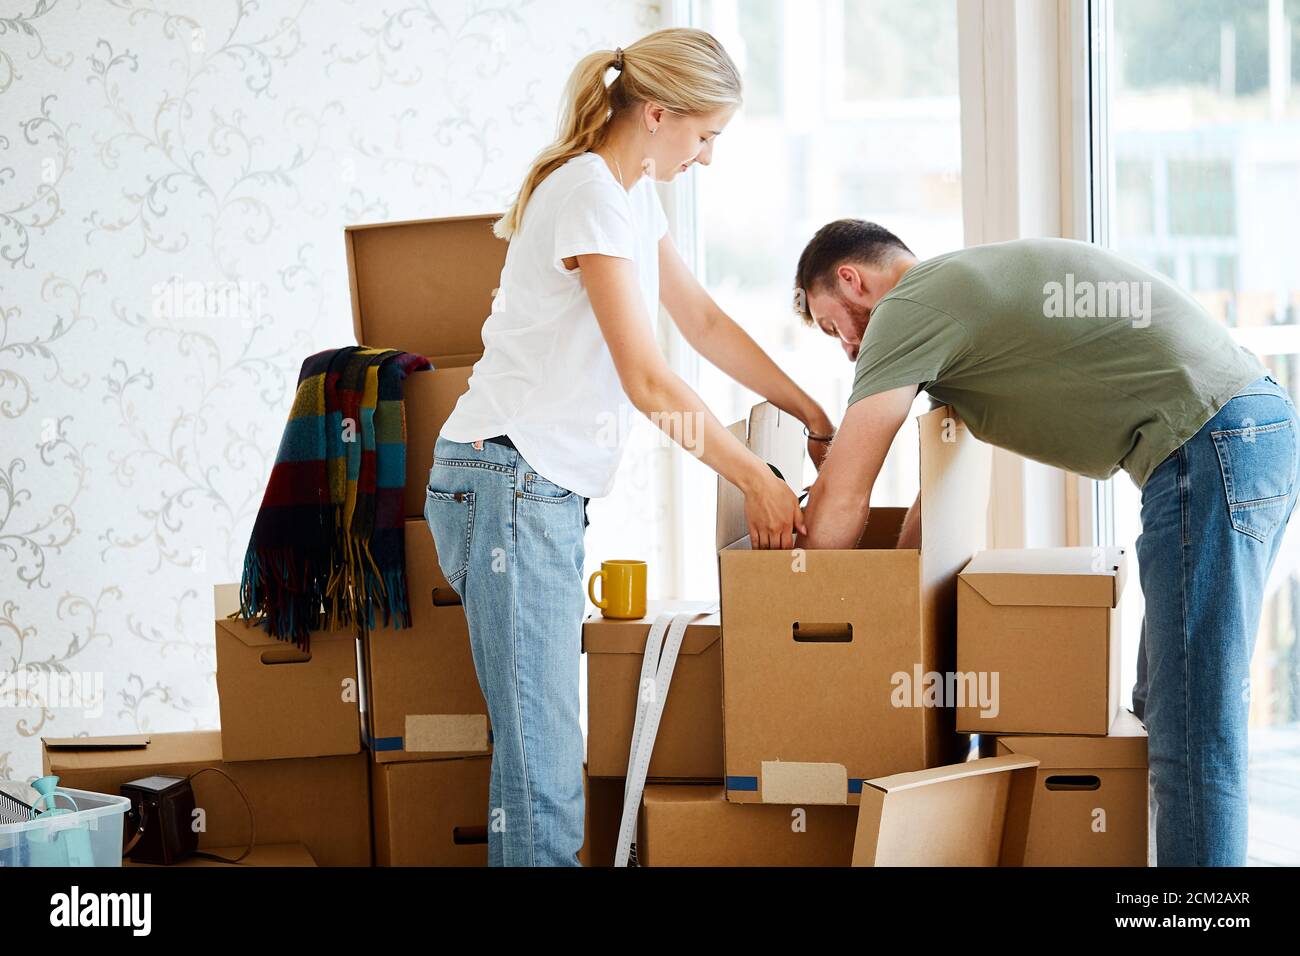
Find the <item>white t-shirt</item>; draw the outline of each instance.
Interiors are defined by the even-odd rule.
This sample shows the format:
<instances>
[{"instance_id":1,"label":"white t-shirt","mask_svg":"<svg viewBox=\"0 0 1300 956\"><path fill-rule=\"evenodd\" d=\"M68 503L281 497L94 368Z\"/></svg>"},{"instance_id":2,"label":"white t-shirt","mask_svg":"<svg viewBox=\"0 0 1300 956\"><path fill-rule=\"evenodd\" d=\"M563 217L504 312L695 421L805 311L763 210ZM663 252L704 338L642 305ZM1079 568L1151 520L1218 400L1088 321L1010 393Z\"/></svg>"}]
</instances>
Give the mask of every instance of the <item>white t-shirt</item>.
<instances>
[{"instance_id":1,"label":"white t-shirt","mask_svg":"<svg viewBox=\"0 0 1300 956\"><path fill-rule=\"evenodd\" d=\"M522 221L509 243L498 291L482 331L484 353L474 366L465 391L440 431L451 441L470 442L503 434L511 439L522 456L545 478L586 497L602 497L611 491L632 417L639 414L628 402L583 284L581 268L566 270L562 259L581 254L601 254L634 260L648 315L653 324L659 302L658 241L667 230L667 220L651 179L643 175L631 189L625 191L600 155L587 152L571 158L544 179L529 198Z\"/></svg>"}]
</instances>

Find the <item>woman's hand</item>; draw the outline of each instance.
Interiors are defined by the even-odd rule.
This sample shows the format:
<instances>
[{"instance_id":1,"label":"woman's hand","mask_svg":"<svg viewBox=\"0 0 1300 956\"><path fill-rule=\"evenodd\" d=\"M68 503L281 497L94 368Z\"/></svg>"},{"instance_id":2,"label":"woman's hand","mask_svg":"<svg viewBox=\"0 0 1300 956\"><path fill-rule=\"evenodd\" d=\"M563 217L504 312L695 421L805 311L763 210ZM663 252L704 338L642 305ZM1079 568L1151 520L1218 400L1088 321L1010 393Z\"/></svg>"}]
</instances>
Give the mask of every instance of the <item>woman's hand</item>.
<instances>
[{"instance_id":1,"label":"woman's hand","mask_svg":"<svg viewBox=\"0 0 1300 956\"><path fill-rule=\"evenodd\" d=\"M797 497L787 484L765 468L767 475L756 480L754 484L744 489L746 518L752 550L781 549L788 550L794 548L794 530L802 534L807 533L802 510L799 505Z\"/></svg>"}]
</instances>

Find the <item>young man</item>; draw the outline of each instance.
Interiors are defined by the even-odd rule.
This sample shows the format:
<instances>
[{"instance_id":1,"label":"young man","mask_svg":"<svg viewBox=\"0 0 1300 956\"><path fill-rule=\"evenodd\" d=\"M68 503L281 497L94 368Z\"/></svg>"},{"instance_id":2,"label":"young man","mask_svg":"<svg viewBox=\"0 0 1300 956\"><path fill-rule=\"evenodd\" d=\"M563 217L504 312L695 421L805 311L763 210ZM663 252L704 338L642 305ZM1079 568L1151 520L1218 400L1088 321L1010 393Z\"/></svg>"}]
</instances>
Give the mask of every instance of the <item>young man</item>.
<instances>
[{"instance_id":1,"label":"young man","mask_svg":"<svg viewBox=\"0 0 1300 956\"><path fill-rule=\"evenodd\" d=\"M1288 393L1187 294L1169 281L1095 245L1063 239L1030 239L973 247L919 262L899 238L874 223L843 219L820 228L799 258L795 305L805 322L838 339L857 367L847 412L809 496L802 548L852 548L865 524L870 493L888 449L919 388L954 408L977 438L1035 460L1101 480L1124 468L1142 492L1139 576L1146 603L1132 710L1146 724L1158 865L1242 865L1246 859L1248 679L1264 587L1296 499L1297 415ZM919 532L914 504L898 545L917 547Z\"/></svg>"}]
</instances>

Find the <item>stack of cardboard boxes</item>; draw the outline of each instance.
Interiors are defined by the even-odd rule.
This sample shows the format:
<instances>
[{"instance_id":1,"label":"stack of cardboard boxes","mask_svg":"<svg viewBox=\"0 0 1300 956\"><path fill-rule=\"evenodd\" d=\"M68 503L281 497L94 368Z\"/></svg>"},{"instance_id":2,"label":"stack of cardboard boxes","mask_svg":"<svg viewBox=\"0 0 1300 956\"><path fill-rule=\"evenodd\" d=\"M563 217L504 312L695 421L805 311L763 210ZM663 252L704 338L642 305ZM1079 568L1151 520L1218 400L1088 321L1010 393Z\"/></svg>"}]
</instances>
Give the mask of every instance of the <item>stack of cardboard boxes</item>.
<instances>
[{"instance_id":1,"label":"stack of cardboard boxes","mask_svg":"<svg viewBox=\"0 0 1300 956\"><path fill-rule=\"evenodd\" d=\"M1145 728L1120 702L1120 601L1128 567L1124 549L1099 547L985 551L975 555L958 578L958 669L972 692L956 708L958 730L980 735L980 754L1034 756L1038 761L1025 864L1064 866L1145 866L1148 862L1148 767Z\"/></svg>"},{"instance_id":2,"label":"stack of cardboard boxes","mask_svg":"<svg viewBox=\"0 0 1300 956\"><path fill-rule=\"evenodd\" d=\"M406 562L414 627L376 630L359 642L353 628L312 633L309 655L227 615L238 607L238 585L217 586L214 603L221 731L45 741L44 770L61 776L63 785L112 792L129 780L155 773L185 775L209 765L229 772L250 802L259 844L301 844L319 865L485 865L490 739L485 704L475 676L463 609L439 571L431 535L422 517L427 472L437 434L481 350L479 328L503 262L505 243L491 242L464 251L458 245L465 232L487 234L490 216L435 224L414 223L348 231L345 236L357 342L418 351L433 358L438 371L413 374L406 382L408 456ZM200 849L239 847L249 834L249 812L235 788L218 774L201 774L192 781L201 815ZM280 865L291 856L260 847L242 862Z\"/></svg>"},{"instance_id":3,"label":"stack of cardboard boxes","mask_svg":"<svg viewBox=\"0 0 1300 956\"><path fill-rule=\"evenodd\" d=\"M440 570L431 532L423 516L428 474L438 433L467 384L472 365L482 353L480 329L504 262L506 244L490 237L492 217L482 216L348 228L345 237L356 342L429 356L434 368L408 376L404 387L407 469L404 501L407 578L414 626L408 630L377 629L362 643L365 741L371 757L376 865L486 865L487 855L488 791L490 775L490 732L486 704L477 682L463 606Z\"/></svg>"}]
</instances>

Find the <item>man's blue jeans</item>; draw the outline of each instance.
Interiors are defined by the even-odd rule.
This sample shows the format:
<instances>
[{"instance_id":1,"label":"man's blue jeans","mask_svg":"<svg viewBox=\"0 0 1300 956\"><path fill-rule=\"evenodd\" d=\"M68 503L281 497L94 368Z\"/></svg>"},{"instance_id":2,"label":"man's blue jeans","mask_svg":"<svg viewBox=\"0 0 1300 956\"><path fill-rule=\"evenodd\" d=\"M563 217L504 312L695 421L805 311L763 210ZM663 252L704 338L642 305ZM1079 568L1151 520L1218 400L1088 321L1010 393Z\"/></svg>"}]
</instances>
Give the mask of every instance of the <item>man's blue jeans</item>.
<instances>
[{"instance_id":1,"label":"man's blue jeans","mask_svg":"<svg viewBox=\"0 0 1300 956\"><path fill-rule=\"evenodd\" d=\"M1239 392L1193 436L1154 470L1143 487L1137 554L1145 607L1132 709L1147 727L1152 808L1157 865L1194 866L1244 865L1246 859L1249 678L1265 585L1297 497L1297 414L1289 396L1267 375Z\"/></svg>"},{"instance_id":2,"label":"man's blue jeans","mask_svg":"<svg viewBox=\"0 0 1300 956\"><path fill-rule=\"evenodd\" d=\"M440 567L464 605L477 676L488 707L493 736L488 825L489 866L577 866L584 835L583 740L579 720L579 678L582 621L586 606L582 578L584 567L585 498L545 479L513 448L485 441L480 448L438 437L426 494L425 517L433 534Z\"/></svg>"}]
</instances>

